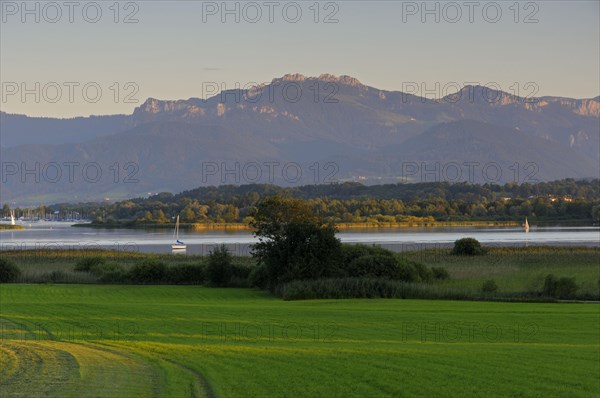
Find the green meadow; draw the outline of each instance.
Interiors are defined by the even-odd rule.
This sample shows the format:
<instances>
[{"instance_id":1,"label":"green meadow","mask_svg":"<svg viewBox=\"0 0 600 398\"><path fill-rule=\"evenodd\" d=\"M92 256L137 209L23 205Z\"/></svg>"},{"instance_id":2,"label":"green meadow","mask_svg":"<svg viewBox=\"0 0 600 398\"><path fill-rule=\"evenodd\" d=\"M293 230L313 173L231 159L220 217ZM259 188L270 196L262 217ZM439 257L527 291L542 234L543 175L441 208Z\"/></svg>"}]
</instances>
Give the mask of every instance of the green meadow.
<instances>
[{"instance_id":1,"label":"green meadow","mask_svg":"<svg viewBox=\"0 0 600 398\"><path fill-rule=\"evenodd\" d=\"M254 289L221 289L196 286L135 286L44 284L0 284L1 335L0 344L0 396L5 397L422 397L598 397L600 393L600 307L596 304L550 303L518 303L377 299L284 301ZM468 274L474 263L456 271Z\"/></svg>"}]
</instances>

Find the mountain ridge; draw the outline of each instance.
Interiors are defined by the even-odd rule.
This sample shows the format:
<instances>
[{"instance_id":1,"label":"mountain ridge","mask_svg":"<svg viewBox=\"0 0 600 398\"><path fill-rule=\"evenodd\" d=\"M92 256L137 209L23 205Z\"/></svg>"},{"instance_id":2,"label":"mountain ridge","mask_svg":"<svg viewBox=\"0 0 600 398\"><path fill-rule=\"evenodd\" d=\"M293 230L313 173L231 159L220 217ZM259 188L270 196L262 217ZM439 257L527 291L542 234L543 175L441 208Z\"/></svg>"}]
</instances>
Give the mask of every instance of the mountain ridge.
<instances>
[{"instance_id":1,"label":"mountain ridge","mask_svg":"<svg viewBox=\"0 0 600 398\"><path fill-rule=\"evenodd\" d=\"M206 99L166 100L150 98L135 108L131 114L69 119L48 119L0 114L3 161L20 163L77 161L81 163L95 161L107 168L112 162L121 165L137 162L145 180L131 186L90 184L81 187L57 184L44 186L11 182L3 185L2 200L24 200L38 192L50 192L70 198L80 189L91 198L138 195L159 190L178 191L205 184L219 185L221 180L198 182L197 176L205 162L235 164L274 162L300 164L305 175L298 183L326 183L321 175L317 181L310 180L311 164L336 164L338 181L399 181L402 161L468 162L480 158L470 143L476 142L492 155L490 159L506 168L517 161L523 164L529 155L523 143L540 149L529 162L539 163L541 180L569 177L580 178L597 176L600 157L600 99L567 99L559 97L539 97L535 101L482 86L464 86L461 97L433 100L402 92L381 90L365 85L352 76L323 74L317 77L309 77L299 74L287 74L268 83L244 90L229 90ZM456 131L459 125L463 130L457 137L472 137L459 146L442 133ZM275 182L286 185L290 182L280 178ZM486 101L488 97L498 98L495 102Z\"/></svg>"}]
</instances>

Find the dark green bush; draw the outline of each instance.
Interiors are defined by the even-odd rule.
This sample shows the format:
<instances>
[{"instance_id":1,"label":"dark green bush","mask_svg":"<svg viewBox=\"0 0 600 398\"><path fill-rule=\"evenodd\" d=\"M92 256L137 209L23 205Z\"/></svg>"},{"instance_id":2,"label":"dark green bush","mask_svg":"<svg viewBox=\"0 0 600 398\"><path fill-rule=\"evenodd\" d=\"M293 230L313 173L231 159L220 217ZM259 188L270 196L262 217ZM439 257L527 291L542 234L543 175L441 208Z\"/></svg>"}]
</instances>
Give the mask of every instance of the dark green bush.
<instances>
[{"instance_id":1,"label":"dark green bush","mask_svg":"<svg viewBox=\"0 0 600 398\"><path fill-rule=\"evenodd\" d=\"M378 278L331 278L314 280L296 281L281 285L274 292L286 300L313 299L372 298L399 298L406 299L410 298L421 299L467 299L472 297L468 292L444 288L434 285L407 282Z\"/></svg>"},{"instance_id":2,"label":"dark green bush","mask_svg":"<svg viewBox=\"0 0 600 398\"><path fill-rule=\"evenodd\" d=\"M575 281L575 278L564 277L556 279L553 274L549 274L545 279L545 281L543 289L543 293L545 296L557 298L564 299L572 298L578 290L578 287Z\"/></svg>"},{"instance_id":3,"label":"dark green bush","mask_svg":"<svg viewBox=\"0 0 600 398\"><path fill-rule=\"evenodd\" d=\"M8 283L13 282L17 280L21 274L20 269L11 261L4 258L0 258L0 283Z\"/></svg>"},{"instance_id":4,"label":"dark green bush","mask_svg":"<svg viewBox=\"0 0 600 398\"><path fill-rule=\"evenodd\" d=\"M493 280L488 280L483 283L481 290L486 293L496 292L498 289L498 287L495 281Z\"/></svg>"},{"instance_id":5,"label":"dark green bush","mask_svg":"<svg viewBox=\"0 0 600 398\"><path fill-rule=\"evenodd\" d=\"M433 276L434 279L439 280L446 280L450 278L449 272L444 268L442 267L432 267L431 269Z\"/></svg>"},{"instance_id":6,"label":"dark green bush","mask_svg":"<svg viewBox=\"0 0 600 398\"><path fill-rule=\"evenodd\" d=\"M250 274L255 267L244 264L236 264L234 261L230 266L230 274L232 278L236 278L242 280L246 280L248 279Z\"/></svg>"},{"instance_id":7,"label":"dark green bush","mask_svg":"<svg viewBox=\"0 0 600 398\"><path fill-rule=\"evenodd\" d=\"M264 265L256 265L252 270L248 278L250 286L265 289L268 287L269 281L269 277L267 267Z\"/></svg>"},{"instance_id":8,"label":"dark green bush","mask_svg":"<svg viewBox=\"0 0 600 398\"><path fill-rule=\"evenodd\" d=\"M104 262L95 264L89 267L88 271L93 275L97 277L100 277L108 273L112 273L123 268L117 263L112 262L108 263Z\"/></svg>"},{"instance_id":9,"label":"dark green bush","mask_svg":"<svg viewBox=\"0 0 600 398\"><path fill-rule=\"evenodd\" d=\"M68 281L68 276L65 272L58 270L54 270L49 274L49 278L50 282L55 283L64 283Z\"/></svg>"},{"instance_id":10,"label":"dark green bush","mask_svg":"<svg viewBox=\"0 0 600 398\"><path fill-rule=\"evenodd\" d=\"M106 262L105 258L98 256L87 256L89 257L84 257L77 261L74 270L84 272L90 272L92 268L105 264Z\"/></svg>"},{"instance_id":11,"label":"dark green bush","mask_svg":"<svg viewBox=\"0 0 600 398\"><path fill-rule=\"evenodd\" d=\"M168 268L168 278L169 282L176 284L191 285L197 285L205 283L206 279L206 266L202 264L177 264Z\"/></svg>"},{"instance_id":12,"label":"dark green bush","mask_svg":"<svg viewBox=\"0 0 600 398\"><path fill-rule=\"evenodd\" d=\"M232 275L232 266L233 258L229 251L225 245L221 245L210 252L208 259L208 263L206 271L208 281L211 285L223 287L227 285Z\"/></svg>"},{"instance_id":13,"label":"dark green bush","mask_svg":"<svg viewBox=\"0 0 600 398\"><path fill-rule=\"evenodd\" d=\"M467 256L480 255L485 254L485 250L475 238L463 238L455 241L453 251L452 249L452 254L457 255L469 255Z\"/></svg>"},{"instance_id":14,"label":"dark green bush","mask_svg":"<svg viewBox=\"0 0 600 398\"><path fill-rule=\"evenodd\" d=\"M432 281L433 279L433 274L431 270L424 265L418 262L412 262L413 267L415 268L419 277L419 280L427 283Z\"/></svg>"},{"instance_id":15,"label":"dark green bush","mask_svg":"<svg viewBox=\"0 0 600 398\"><path fill-rule=\"evenodd\" d=\"M386 249L374 245L370 246L362 244L341 244L341 255L343 264L349 264L353 261L361 257L372 255L372 256L376 256L380 255L393 257L394 253Z\"/></svg>"},{"instance_id":16,"label":"dark green bush","mask_svg":"<svg viewBox=\"0 0 600 398\"><path fill-rule=\"evenodd\" d=\"M147 284L165 282L168 273L166 264L156 259L148 259L134 265L129 271L127 275L129 280L133 283Z\"/></svg>"},{"instance_id":17,"label":"dark green bush","mask_svg":"<svg viewBox=\"0 0 600 398\"><path fill-rule=\"evenodd\" d=\"M97 267L96 270L101 272L98 276L98 280L102 283L112 283L116 284L121 283L128 283L128 274L122 265L115 263L107 263L106 266Z\"/></svg>"},{"instance_id":18,"label":"dark green bush","mask_svg":"<svg viewBox=\"0 0 600 398\"><path fill-rule=\"evenodd\" d=\"M345 268L346 273L348 277L378 277L392 279L398 279L398 263L394 257L381 254L368 254L356 258L349 263Z\"/></svg>"},{"instance_id":19,"label":"dark green bush","mask_svg":"<svg viewBox=\"0 0 600 398\"><path fill-rule=\"evenodd\" d=\"M419 272L415 266L415 262L405 259L400 259L398 262L397 270L398 279L405 282L419 282L420 280Z\"/></svg>"},{"instance_id":20,"label":"dark green bush","mask_svg":"<svg viewBox=\"0 0 600 398\"><path fill-rule=\"evenodd\" d=\"M354 260L360 257L366 256L371 254L370 247L362 244L342 244L340 248L341 252L341 257L344 264L348 264Z\"/></svg>"}]
</instances>

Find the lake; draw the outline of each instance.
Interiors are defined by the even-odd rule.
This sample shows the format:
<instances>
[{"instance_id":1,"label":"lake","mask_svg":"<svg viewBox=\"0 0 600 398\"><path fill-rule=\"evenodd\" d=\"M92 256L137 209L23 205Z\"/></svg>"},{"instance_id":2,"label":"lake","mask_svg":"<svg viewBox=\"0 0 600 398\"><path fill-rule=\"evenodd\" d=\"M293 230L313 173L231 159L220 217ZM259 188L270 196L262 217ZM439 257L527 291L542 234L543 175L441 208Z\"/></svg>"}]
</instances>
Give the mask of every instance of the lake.
<instances>
[{"instance_id":1,"label":"lake","mask_svg":"<svg viewBox=\"0 0 600 398\"><path fill-rule=\"evenodd\" d=\"M337 234L343 242L353 243L378 244L393 251L416 250L431 248L451 247L454 241L463 237L475 237L485 246L502 246L567 245L600 247L600 227L532 227L528 235L519 227L446 227L424 228L394 228L345 230ZM25 225L25 230L0 230L0 250L61 249L102 248L118 250L163 253L171 252L170 246L173 242L173 235L171 230L116 229L75 228L64 222L39 222ZM249 231L230 231L208 230L206 231L184 231L179 238L188 245L187 254L206 254L217 245L224 244L235 254L247 256L250 252L250 244L257 242Z\"/></svg>"}]
</instances>

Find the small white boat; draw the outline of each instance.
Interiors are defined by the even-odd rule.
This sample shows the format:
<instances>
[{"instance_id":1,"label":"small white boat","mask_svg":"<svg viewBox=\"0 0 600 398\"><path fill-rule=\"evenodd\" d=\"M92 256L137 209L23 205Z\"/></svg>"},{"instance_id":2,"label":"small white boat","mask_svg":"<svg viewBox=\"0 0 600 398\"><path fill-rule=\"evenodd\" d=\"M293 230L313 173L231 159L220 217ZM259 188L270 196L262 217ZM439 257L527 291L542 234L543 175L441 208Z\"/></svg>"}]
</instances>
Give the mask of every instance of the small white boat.
<instances>
[{"instance_id":1,"label":"small white boat","mask_svg":"<svg viewBox=\"0 0 600 398\"><path fill-rule=\"evenodd\" d=\"M527 218L527 216L524 224L524 232L527 233L528 233L530 228Z\"/></svg>"},{"instance_id":2,"label":"small white boat","mask_svg":"<svg viewBox=\"0 0 600 398\"><path fill-rule=\"evenodd\" d=\"M187 245L183 242L179 240L179 216L177 216L175 229L174 234L174 236L176 243L172 244L171 246L173 251L180 251L185 250L187 249Z\"/></svg>"},{"instance_id":3,"label":"small white boat","mask_svg":"<svg viewBox=\"0 0 600 398\"><path fill-rule=\"evenodd\" d=\"M14 210L11 210L10 213L11 225L15 225L15 223Z\"/></svg>"}]
</instances>

